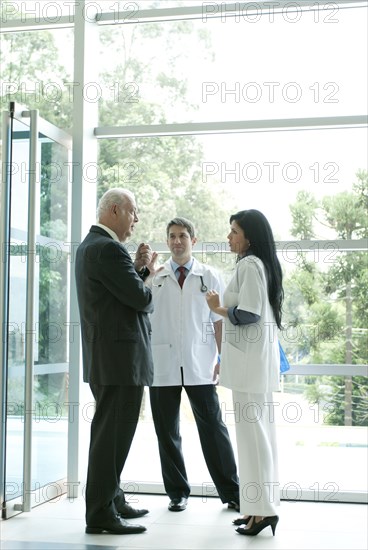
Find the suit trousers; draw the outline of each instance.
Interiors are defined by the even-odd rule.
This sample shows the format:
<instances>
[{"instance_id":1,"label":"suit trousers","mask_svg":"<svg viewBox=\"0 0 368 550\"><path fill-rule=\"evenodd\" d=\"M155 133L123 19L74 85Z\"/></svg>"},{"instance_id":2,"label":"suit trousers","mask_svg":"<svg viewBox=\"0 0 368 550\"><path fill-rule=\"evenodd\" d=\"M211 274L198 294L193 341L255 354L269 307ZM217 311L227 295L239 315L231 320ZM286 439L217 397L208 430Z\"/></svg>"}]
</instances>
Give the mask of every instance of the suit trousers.
<instances>
[{"instance_id":1,"label":"suit trousers","mask_svg":"<svg viewBox=\"0 0 368 550\"><path fill-rule=\"evenodd\" d=\"M222 502L239 502L239 484L235 459L227 428L222 419L216 387L212 385L183 386L189 399L196 423L203 453L208 469ZM190 486L188 481L182 449L180 430L180 407L182 386L169 386L165 387L150 387L151 408L158 441L162 472L165 489L170 499L188 497L190 493Z\"/></svg>"},{"instance_id":2,"label":"suit trousers","mask_svg":"<svg viewBox=\"0 0 368 550\"><path fill-rule=\"evenodd\" d=\"M240 483L240 512L245 515L264 516L273 516L277 514L276 507L280 505L280 492L278 472L278 464L276 434L272 393L260 394L233 391L233 402L235 414L236 433L238 452L238 459Z\"/></svg>"},{"instance_id":3,"label":"suit trousers","mask_svg":"<svg viewBox=\"0 0 368 550\"><path fill-rule=\"evenodd\" d=\"M96 402L95 414L92 421L89 454L86 493L86 521L87 525L97 524L102 521L110 519L118 514L113 499L126 500L120 487L120 477L128 455L138 422L143 393L143 386L102 386L90 383L91 390Z\"/></svg>"}]
</instances>

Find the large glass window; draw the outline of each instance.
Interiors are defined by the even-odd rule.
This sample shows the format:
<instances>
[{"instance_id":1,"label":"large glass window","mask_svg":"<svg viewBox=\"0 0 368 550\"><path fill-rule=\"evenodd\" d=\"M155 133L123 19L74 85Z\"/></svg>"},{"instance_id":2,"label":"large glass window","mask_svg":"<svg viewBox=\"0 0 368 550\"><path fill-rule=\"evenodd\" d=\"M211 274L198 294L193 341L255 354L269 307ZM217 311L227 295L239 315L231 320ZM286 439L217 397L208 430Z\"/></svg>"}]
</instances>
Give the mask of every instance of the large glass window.
<instances>
[{"instance_id":1,"label":"large glass window","mask_svg":"<svg viewBox=\"0 0 368 550\"><path fill-rule=\"evenodd\" d=\"M245 133L212 135L101 140L99 156L100 194L110 186L122 185L134 189L138 198L142 221L137 227L134 239L149 239L155 242L164 242L167 219L177 213L193 219L198 228L200 241L226 241L229 213L246 208L258 208L268 217L277 239L283 241L293 238L320 239L324 240L355 237L359 235L340 234L335 220L329 218L329 197L337 196L340 201L355 193L357 202L364 191L368 142L365 128L297 131ZM313 229L293 227L293 211L289 206L299 204L299 215L301 200L306 208L308 202ZM346 147L346 143L354 143L354 147ZM363 188L354 192L354 185Z\"/></svg>"},{"instance_id":2,"label":"large glass window","mask_svg":"<svg viewBox=\"0 0 368 550\"><path fill-rule=\"evenodd\" d=\"M73 32L69 29L54 29L40 31L5 33L1 35L0 66L1 85L0 98L0 105L3 110L7 110L11 100L29 109L38 109L41 116L59 128L68 129L72 127L73 94L78 83L73 82ZM22 2L19 7L18 18L21 12L26 22L26 15L24 11L26 3ZM7 21L10 15L4 6L3 21ZM35 13L42 8L42 2L35 2ZM53 2L44 2L52 7Z\"/></svg>"},{"instance_id":3,"label":"large glass window","mask_svg":"<svg viewBox=\"0 0 368 550\"><path fill-rule=\"evenodd\" d=\"M284 271L286 295L284 321L284 329L280 336L291 363L296 366L295 372L303 372L303 365L309 365L309 374L287 374L281 376L281 391L274 394L274 416L277 426L280 460L280 483L284 498L341 501L351 492L364 494L368 487L368 483L365 466L368 458L367 443L367 377L358 375L348 376L349 369L355 373L354 365L367 364L368 354L364 307L358 296L367 285L359 279L366 276L366 253L335 253L334 261L329 263L329 253L316 256L314 252L299 252L291 266L283 250L278 254ZM138 491L144 480L154 487L160 480L160 466L155 435L149 407L149 397L147 392L142 409L138 433L128 460L126 475ZM208 497L213 493L213 488L203 457L195 423L187 396L182 391L181 430L189 478L198 493ZM225 281L230 277L235 265L234 255L222 251L211 254L207 249L195 252L197 259L218 267ZM224 419L228 426L233 444L236 449L235 426L237 412L233 406L231 392L219 385L218 390ZM142 445L153 446L149 464L143 458ZM355 464L353 468L342 474L341 463ZM338 365L346 365L346 375L338 375ZM338 284L338 288L327 287L333 280ZM348 268L343 275L343 265Z\"/></svg>"},{"instance_id":4,"label":"large glass window","mask_svg":"<svg viewBox=\"0 0 368 550\"><path fill-rule=\"evenodd\" d=\"M224 17L232 12L223 3L205 3L196 20L156 22L101 27L100 92L104 92L100 110L100 125L149 124L265 119L277 119L320 116L337 116L366 113L366 70L367 62L365 9L345 9L333 3L324 4L320 3L302 9L303 3L291 3L281 10L258 3L252 3L232 17ZM141 10L136 6L135 21ZM216 18L209 17L215 12Z\"/></svg>"},{"instance_id":5,"label":"large glass window","mask_svg":"<svg viewBox=\"0 0 368 550\"><path fill-rule=\"evenodd\" d=\"M329 376L321 377L285 376L282 392L274 394L275 407L273 411L277 428L280 471L280 486L283 491L283 498L294 500L307 499L340 502L346 500L346 494L354 492L363 495L368 489L367 470L367 442L366 417L362 425L344 426L341 414L340 423L336 423L335 413L345 405L343 388L345 384L345 378ZM147 486L150 490L157 490L161 481L160 463L157 446L157 441L150 414L148 393L146 393L145 402L137 432L127 463L124 478L127 490L134 493L141 491ZM202 453L195 423L187 397L183 390L181 410L181 430L183 442L183 450L189 479L196 493L205 496L213 496L214 490ZM218 391L224 420L227 424L234 449L236 450L235 425L237 412L233 408L231 391L219 387ZM360 414L363 420L367 404L366 389L366 380L362 377L352 377L355 395L353 403L354 414ZM325 393L316 400L311 399L311 394L315 389L315 384ZM355 465L344 472L341 464L350 464ZM150 459L148 462L144 450L150 448ZM250 421L253 412L249 411Z\"/></svg>"},{"instance_id":6,"label":"large glass window","mask_svg":"<svg viewBox=\"0 0 368 550\"><path fill-rule=\"evenodd\" d=\"M129 187L137 196L141 220L128 247L133 256L139 241L150 242L162 261L167 257L165 227L174 215L185 215L195 223L199 240L195 257L218 268L227 281L235 264L226 244L229 214L241 209L256 208L265 213L274 231L285 276L286 292L283 343L295 370L283 377L282 391L275 396L280 451L281 483L286 498L308 492L311 499L334 500L337 493L366 491L367 435L367 380L357 366L367 364L367 333L363 318L367 292L367 254L360 240L367 237L367 129L337 118L365 114L367 92L366 5L325 2L293 2L274 10L271 2L243 6L222 2L165 1L107 2L99 0L84 15L89 19L96 8L100 40L99 58L76 61L99 64L97 81L84 83L84 102L99 104L99 129L118 127L129 136L99 140L97 200L109 187ZM14 100L40 110L41 115L62 128L72 127L73 90L81 83L73 82L73 32L69 29L8 33L2 39L2 101ZM68 281L68 264L62 244L66 240L68 200L57 166L65 162L57 147L44 142L43 153L48 160L43 168L38 269L40 325L55 328L54 323L63 324L67 305L61 291ZM44 340L40 329L37 351L37 400L47 391L47 404L54 403L48 418L63 416L61 423L49 424L62 430L68 379L65 368L68 352L67 341L53 333ZM143 483L161 484L157 445L146 391L142 407L141 419L124 475L132 492L144 489ZM183 394L182 413L183 446L190 482L212 492L189 403ZM37 1L38 15L57 27L57 17L72 14L71 2L51 2L48 11ZM226 133L227 122L271 120L265 131ZM231 394L219 387L224 416L236 448ZM173 136L171 124L199 123ZM279 119L301 119L298 129L278 124ZM22 349L14 333L10 344L14 358ZM86 436L91 420L91 407L83 417ZM216 132L209 134L205 123L218 123ZM317 128L316 118L326 118L326 128ZM10 13L8 5L7 18L18 18L20 13ZM8 2L16 9L26 3ZM341 463L355 465L351 469L341 468ZM141 137L143 127L150 137ZM85 185L91 175L85 171ZM238 11L228 16L235 5Z\"/></svg>"},{"instance_id":7,"label":"large glass window","mask_svg":"<svg viewBox=\"0 0 368 550\"><path fill-rule=\"evenodd\" d=\"M286 296L282 340L295 372L282 377L282 391L275 396L275 414L280 440L281 485L284 497L339 500L344 492L367 490L367 480L361 473L367 460L366 431L367 378L347 372L350 366L367 364L367 335L361 303L366 291L366 250L352 242L366 237L367 141L366 129L343 124L317 129L312 117L332 118L366 113L366 60L364 10L329 4L303 8L297 3L277 13L265 12L260 3L231 17L225 17L226 4L218 4L218 18L207 17L204 9L198 20L155 22L101 28L101 81L106 92L100 103L99 126L120 126L122 136L148 128L151 137L102 138L99 143L100 195L110 186L121 185L133 189L138 199L141 221L129 246L133 255L139 242L149 240L166 259L165 224L178 214L194 220L198 234L197 258L218 268L226 281L231 275L235 260L227 252L228 215L241 209L256 208L264 212L273 227L284 272ZM147 394L142 409L142 421L127 464L126 478L140 482L157 483L161 481L159 459ZM181 426L189 479L205 495L212 491L188 400L183 393ZM221 132L221 121L273 120L266 131L230 133ZM230 392L219 387L224 414L235 446L234 417ZM165 124L199 122L185 135L166 136L175 128ZM354 36L358 28L363 41L358 50L341 41L341 35ZM275 119L305 119L297 130L290 127L278 128ZM343 477L337 465L344 460L352 461L358 469ZM149 465L142 462L141 441L154 448ZM200 135L207 122L218 122L218 133ZM113 43L118 53L118 64L108 57ZM350 62L356 53L361 72L354 70ZM347 365L343 374L336 365Z\"/></svg>"}]
</instances>

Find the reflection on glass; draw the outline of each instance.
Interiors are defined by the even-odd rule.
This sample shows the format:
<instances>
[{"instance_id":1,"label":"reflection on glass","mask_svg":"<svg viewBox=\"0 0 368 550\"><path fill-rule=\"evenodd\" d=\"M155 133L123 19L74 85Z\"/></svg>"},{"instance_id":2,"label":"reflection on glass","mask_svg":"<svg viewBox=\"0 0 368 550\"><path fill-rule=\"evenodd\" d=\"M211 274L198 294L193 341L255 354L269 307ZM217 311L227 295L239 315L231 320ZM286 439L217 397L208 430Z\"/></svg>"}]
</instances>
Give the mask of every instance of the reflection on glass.
<instances>
[{"instance_id":1,"label":"reflection on glass","mask_svg":"<svg viewBox=\"0 0 368 550\"><path fill-rule=\"evenodd\" d=\"M38 289L38 297L39 311L37 336L38 340L34 382L35 430L38 435L33 446L33 482L35 490L50 482L64 478L66 474L67 443L68 391L68 324L67 319L69 281L68 276L69 263L67 254L64 250L64 243L68 241L69 212L68 207L69 186L68 181L68 158L66 149L57 143L43 139L41 147L40 218L40 229L38 257L40 275Z\"/></svg>"},{"instance_id":2,"label":"reflection on glass","mask_svg":"<svg viewBox=\"0 0 368 550\"><path fill-rule=\"evenodd\" d=\"M35 325L31 328L34 339L34 373L33 410L32 489L38 489L47 483L62 479L66 476L68 392L68 330L67 315L69 279L68 274L69 263L63 244L68 241L68 158L66 149L41 135L41 179L37 193L38 201L36 216L36 253L32 256L27 253L28 189L28 160L29 137L27 128L16 122L13 144L13 162L16 167L12 183L12 193L10 265L9 331L8 425L7 460L6 466L7 500L22 494L23 464L25 358L25 316L27 260L35 261Z\"/></svg>"}]
</instances>

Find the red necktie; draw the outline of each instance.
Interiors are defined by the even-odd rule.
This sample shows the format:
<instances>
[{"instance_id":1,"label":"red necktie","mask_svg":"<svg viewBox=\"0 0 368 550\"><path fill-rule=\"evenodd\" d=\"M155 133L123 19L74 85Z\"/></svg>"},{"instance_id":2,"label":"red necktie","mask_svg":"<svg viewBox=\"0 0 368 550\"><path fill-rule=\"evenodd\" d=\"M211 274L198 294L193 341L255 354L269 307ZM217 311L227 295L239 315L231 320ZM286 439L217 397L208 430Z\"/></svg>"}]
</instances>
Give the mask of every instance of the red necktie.
<instances>
[{"instance_id":1,"label":"red necktie","mask_svg":"<svg viewBox=\"0 0 368 550\"><path fill-rule=\"evenodd\" d=\"M178 280L178 282L181 288L182 288L184 282L186 277L185 273L186 269L184 266L180 266L178 269L179 273L180 272Z\"/></svg>"}]
</instances>

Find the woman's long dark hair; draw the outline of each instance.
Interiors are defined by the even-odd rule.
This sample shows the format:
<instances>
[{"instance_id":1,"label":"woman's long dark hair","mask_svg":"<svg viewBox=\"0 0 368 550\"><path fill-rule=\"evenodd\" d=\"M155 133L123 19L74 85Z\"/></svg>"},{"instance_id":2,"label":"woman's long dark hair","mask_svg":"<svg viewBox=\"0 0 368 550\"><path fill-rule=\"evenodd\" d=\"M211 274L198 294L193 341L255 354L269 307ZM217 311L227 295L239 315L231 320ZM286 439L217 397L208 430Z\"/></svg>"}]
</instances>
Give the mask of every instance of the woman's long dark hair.
<instances>
[{"instance_id":1,"label":"woman's long dark hair","mask_svg":"<svg viewBox=\"0 0 368 550\"><path fill-rule=\"evenodd\" d=\"M230 217L230 225L234 220L242 230L246 239L250 242L249 252L260 258L265 266L268 277L268 296L278 328L282 329L281 319L282 317L282 306L284 295L282 283L282 271L281 266L276 254L276 247L271 227L265 216L258 210L251 209L240 211Z\"/></svg>"}]
</instances>

